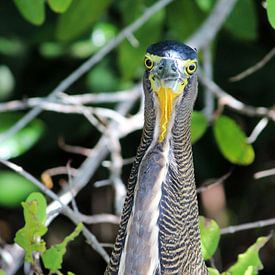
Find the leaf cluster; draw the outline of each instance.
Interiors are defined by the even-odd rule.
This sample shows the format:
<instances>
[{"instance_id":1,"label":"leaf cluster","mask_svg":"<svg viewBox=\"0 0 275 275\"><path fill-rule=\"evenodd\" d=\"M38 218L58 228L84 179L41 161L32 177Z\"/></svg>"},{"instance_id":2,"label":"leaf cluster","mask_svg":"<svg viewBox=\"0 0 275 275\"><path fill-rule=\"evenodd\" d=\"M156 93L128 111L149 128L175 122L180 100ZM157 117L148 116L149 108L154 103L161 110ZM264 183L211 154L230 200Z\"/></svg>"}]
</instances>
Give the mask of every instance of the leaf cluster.
<instances>
[{"instance_id":1,"label":"leaf cluster","mask_svg":"<svg viewBox=\"0 0 275 275\"><path fill-rule=\"evenodd\" d=\"M257 275L259 270L263 269L262 263L259 257L259 251L267 242L271 236L262 236L257 239L256 242L246 249L246 251L238 255L237 261L230 267L226 270L221 273L214 268L208 268L209 274L212 275ZM211 259L217 250L220 237L220 229L217 223L213 220L207 219L201 216L199 224L200 225L202 253L205 261Z\"/></svg>"},{"instance_id":2,"label":"leaf cluster","mask_svg":"<svg viewBox=\"0 0 275 275\"><path fill-rule=\"evenodd\" d=\"M45 226L46 218L46 211L47 205L45 197L41 193L35 192L30 194L25 202L22 202L24 212L25 226L17 231L15 238L15 242L23 248L25 252L25 261L35 265L34 257L34 253L38 253L41 254L42 261L45 267L45 268L49 269L51 273L56 273L61 274L60 270L62 267L63 257L66 252L66 248L69 242L73 240L79 235L82 230L83 226L82 224L78 224L74 231L61 242L61 243L54 245L48 249L46 247L46 243L42 238L46 233L49 229Z\"/></svg>"}]
</instances>

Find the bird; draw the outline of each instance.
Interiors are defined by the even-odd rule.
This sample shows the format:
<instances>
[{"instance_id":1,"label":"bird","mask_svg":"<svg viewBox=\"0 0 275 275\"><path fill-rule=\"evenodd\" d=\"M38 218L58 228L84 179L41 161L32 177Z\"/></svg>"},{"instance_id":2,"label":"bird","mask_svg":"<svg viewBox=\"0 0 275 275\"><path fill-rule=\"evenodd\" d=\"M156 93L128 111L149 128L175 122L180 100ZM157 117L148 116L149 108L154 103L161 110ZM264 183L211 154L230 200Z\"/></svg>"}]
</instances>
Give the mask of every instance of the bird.
<instances>
[{"instance_id":1,"label":"bird","mask_svg":"<svg viewBox=\"0 0 275 275\"><path fill-rule=\"evenodd\" d=\"M195 100L197 96L197 77L198 59L196 50L180 42L174 41L162 41L150 45L147 49L144 60L145 71L143 79L144 101L144 125L141 140L129 178L126 197L116 240L105 275L149 275L168 274L201 275L208 274L207 268L203 259L201 249L198 216L198 206L195 183L191 142L191 116Z\"/></svg>"}]
</instances>

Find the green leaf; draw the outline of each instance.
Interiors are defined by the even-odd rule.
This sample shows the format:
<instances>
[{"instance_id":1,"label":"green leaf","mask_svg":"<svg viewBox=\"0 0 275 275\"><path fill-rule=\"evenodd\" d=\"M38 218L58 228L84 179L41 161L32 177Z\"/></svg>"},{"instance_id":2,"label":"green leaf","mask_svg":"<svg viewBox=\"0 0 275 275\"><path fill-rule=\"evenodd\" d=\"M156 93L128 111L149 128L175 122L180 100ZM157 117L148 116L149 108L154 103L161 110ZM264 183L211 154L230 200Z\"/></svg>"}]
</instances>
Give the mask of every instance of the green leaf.
<instances>
[{"instance_id":1,"label":"green leaf","mask_svg":"<svg viewBox=\"0 0 275 275\"><path fill-rule=\"evenodd\" d=\"M219 271L214 268L208 267L207 270L208 268L209 275L220 275Z\"/></svg>"},{"instance_id":2,"label":"green leaf","mask_svg":"<svg viewBox=\"0 0 275 275\"><path fill-rule=\"evenodd\" d=\"M118 47L119 57L119 66L124 82L128 81L134 78L140 78L144 71L143 63L145 52L148 46L149 45L157 41L161 38L162 29L165 17L165 13L164 8L149 19L134 35L134 40L137 39L138 43L137 47L133 47L128 40L123 41ZM122 2L123 15L123 19L124 25L128 25L145 12L146 6L151 4L151 2L142 0L138 1L126 0Z\"/></svg>"},{"instance_id":3,"label":"green leaf","mask_svg":"<svg viewBox=\"0 0 275 275\"><path fill-rule=\"evenodd\" d=\"M45 18L45 1L43 0L13 0L19 11L24 18L28 21L35 25L40 25L44 22Z\"/></svg>"},{"instance_id":4,"label":"green leaf","mask_svg":"<svg viewBox=\"0 0 275 275\"><path fill-rule=\"evenodd\" d=\"M167 8L167 22L169 29L169 34L172 39L183 41L187 39L201 24L207 15L199 8L194 0L186 0L184 1L173 1Z\"/></svg>"},{"instance_id":5,"label":"green leaf","mask_svg":"<svg viewBox=\"0 0 275 275\"><path fill-rule=\"evenodd\" d=\"M234 120L226 116L221 116L214 122L214 133L216 141L220 150L225 158L231 162L235 164L243 165L247 165L251 164L254 160L255 154L252 146L247 143L247 137Z\"/></svg>"},{"instance_id":6,"label":"green leaf","mask_svg":"<svg viewBox=\"0 0 275 275\"><path fill-rule=\"evenodd\" d=\"M52 10L57 13L63 13L68 9L71 4L72 0L48 0L49 5Z\"/></svg>"},{"instance_id":7,"label":"green leaf","mask_svg":"<svg viewBox=\"0 0 275 275\"><path fill-rule=\"evenodd\" d=\"M22 229L18 230L15 237L15 242L22 247L25 251L25 261L33 263L33 258L32 256L33 252L38 252L42 253L46 250L46 246L45 242L41 237L46 234L48 229L45 225L46 217L46 209L47 205L45 197L40 193L36 192L29 195L26 201L22 203L24 211L25 225Z\"/></svg>"},{"instance_id":8,"label":"green leaf","mask_svg":"<svg viewBox=\"0 0 275 275\"><path fill-rule=\"evenodd\" d=\"M32 192L37 191L37 187L32 183L28 180L14 172L13 172L4 171L0 172L0 205L7 207L18 207L23 200L25 200L28 195Z\"/></svg>"},{"instance_id":9,"label":"green leaf","mask_svg":"<svg viewBox=\"0 0 275 275\"><path fill-rule=\"evenodd\" d=\"M192 144L193 144L199 140L202 137L206 130L208 126L208 122L207 119L203 113L197 111L193 111L192 115L191 132L191 140Z\"/></svg>"},{"instance_id":10,"label":"green leaf","mask_svg":"<svg viewBox=\"0 0 275 275\"><path fill-rule=\"evenodd\" d=\"M240 0L242 1L237 1L237 2L233 10L229 16L225 23L225 28L231 32L234 36L242 40L252 41L257 39L257 16L255 4L256 4L254 0Z\"/></svg>"},{"instance_id":11,"label":"green leaf","mask_svg":"<svg viewBox=\"0 0 275 275\"><path fill-rule=\"evenodd\" d=\"M4 65L0 65L0 100L7 98L11 93L13 89L15 84L15 80L11 71L8 67Z\"/></svg>"},{"instance_id":12,"label":"green leaf","mask_svg":"<svg viewBox=\"0 0 275 275\"><path fill-rule=\"evenodd\" d=\"M207 260L211 258L214 254L218 246L219 241L220 237L220 228L217 223L213 220L204 218L205 217L200 216L199 219L200 232L201 236L201 241L202 253L204 260Z\"/></svg>"},{"instance_id":13,"label":"green leaf","mask_svg":"<svg viewBox=\"0 0 275 275\"><path fill-rule=\"evenodd\" d=\"M268 20L273 28L275 29L275 0L267 0L267 12Z\"/></svg>"},{"instance_id":14,"label":"green leaf","mask_svg":"<svg viewBox=\"0 0 275 275\"><path fill-rule=\"evenodd\" d=\"M80 1L73 1L68 10L59 17L57 26L56 33L58 39L64 41L68 41L78 37L80 35L90 29L91 31L93 25L112 1L108 0L95 1L87 0L82 0Z\"/></svg>"},{"instance_id":15,"label":"green leaf","mask_svg":"<svg viewBox=\"0 0 275 275\"><path fill-rule=\"evenodd\" d=\"M35 119L27 126L18 132L10 138L4 142L0 144L0 158L4 159L8 159L16 157L23 154L31 148L39 139L42 135L44 129L44 125L41 120ZM18 121L23 115L12 113L4 114L0 114L0 135L6 131Z\"/></svg>"},{"instance_id":16,"label":"green leaf","mask_svg":"<svg viewBox=\"0 0 275 275\"><path fill-rule=\"evenodd\" d=\"M251 275L258 274L258 270L264 269L261 261L259 257L259 251L266 243L270 238L272 236L268 236L266 237L259 237L256 242L247 249L244 253L240 254L239 254L237 262L233 265L226 271L222 274L227 275L227 274L234 275Z\"/></svg>"},{"instance_id":17,"label":"green leaf","mask_svg":"<svg viewBox=\"0 0 275 275\"><path fill-rule=\"evenodd\" d=\"M0 275L6 275L5 271L1 269L0 270Z\"/></svg>"},{"instance_id":18,"label":"green leaf","mask_svg":"<svg viewBox=\"0 0 275 275\"><path fill-rule=\"evenodd\" d=\"M196 0L196 3L202 11L207 12L209 12L213 7L216 1L217 0Z\"/></svg>"},{"instance_id":19,"label":"green leaf","mask_svg":"<svg viewBox=\"0 0 275 275\"><path fill-rule=\"evenodd\" d=\"M68 236L64 239L62 243L53 246L47 250L42 254L42 260L45 267L49 269L51 273L55 273L60 269L61 269L63 258L66 252L66 248L67 244L78 236L81 231L83 227L83 224L78 224L74 231Z\"/></svg>"}]
</instances>

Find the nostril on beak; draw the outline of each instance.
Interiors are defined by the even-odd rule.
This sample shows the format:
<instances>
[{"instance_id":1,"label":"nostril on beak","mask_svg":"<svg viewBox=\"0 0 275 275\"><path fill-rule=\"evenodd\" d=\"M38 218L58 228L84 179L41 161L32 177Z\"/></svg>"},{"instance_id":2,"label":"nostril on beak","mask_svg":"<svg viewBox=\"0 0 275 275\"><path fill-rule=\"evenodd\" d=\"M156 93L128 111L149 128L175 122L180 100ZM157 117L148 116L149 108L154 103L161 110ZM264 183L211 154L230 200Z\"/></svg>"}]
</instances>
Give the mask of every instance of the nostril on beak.
<instances>
[{"instance_id":1,"label":"nostril on beak","mask_svg":"<svg viewBox=\"0 0 275 275\"><path fill-rule=\"evenodd\" d=\"M176 72L177 70L177 69L174 63L172 63L171 66L172 71Z\"/></svg>"}]
</instances>

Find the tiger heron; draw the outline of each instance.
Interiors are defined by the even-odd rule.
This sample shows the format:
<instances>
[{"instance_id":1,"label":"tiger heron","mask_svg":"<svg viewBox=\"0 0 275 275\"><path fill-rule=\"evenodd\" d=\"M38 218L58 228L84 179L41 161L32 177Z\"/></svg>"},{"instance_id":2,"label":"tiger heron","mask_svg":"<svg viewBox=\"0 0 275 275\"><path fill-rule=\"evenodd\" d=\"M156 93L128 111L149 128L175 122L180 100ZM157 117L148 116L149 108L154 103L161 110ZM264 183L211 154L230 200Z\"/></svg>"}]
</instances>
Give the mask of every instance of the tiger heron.
<instances>
[{"instance_id":1,"label":"tiger heron","mask_svg":"<svg viewBox=\"0 0 275 275\"><path fill-rule=\"evenodd\" d=\"M134 275L174 274L199 275L208 274L201 252L200 239L200 233L198 223L198 211L190 135L191 115L197 92L197 52L185 44L173 41L164 41L149 46L145 56L145 72L143 80L145 99L144 126L140 145L133 165L128 184L128 189L118 234L108 267L105 274Z\"/></svg>"}]
</instances>

